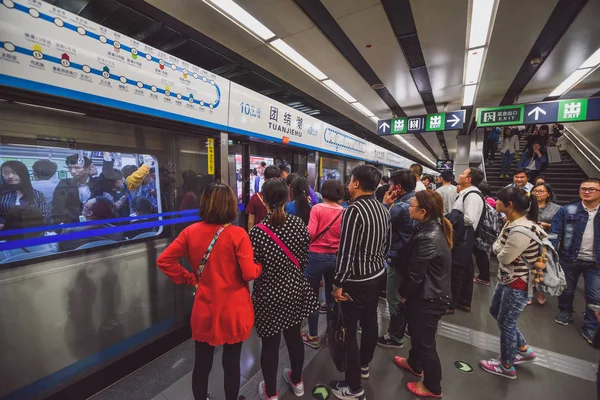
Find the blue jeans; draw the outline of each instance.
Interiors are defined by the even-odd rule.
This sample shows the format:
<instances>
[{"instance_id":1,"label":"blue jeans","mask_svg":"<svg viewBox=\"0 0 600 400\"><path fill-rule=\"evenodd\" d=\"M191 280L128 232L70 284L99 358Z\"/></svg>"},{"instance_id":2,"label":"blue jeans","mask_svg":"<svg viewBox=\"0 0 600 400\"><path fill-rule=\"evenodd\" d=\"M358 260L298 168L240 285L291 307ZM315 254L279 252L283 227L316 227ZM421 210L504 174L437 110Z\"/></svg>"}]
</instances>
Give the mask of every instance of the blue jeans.
<instances>
[{"instance_id":1,"label":"blue jeans","mask_svg":"<svg viewBox=\"0 0 600 400\"><path fill-rule=\"evenodd\" d=\"M308 262L305 271L305 275L308 281L316 295L319 296L320 282L323 277L326 284L324 285L326 301L331 309L334 302L332 295L331 295L337 257L335 253L329 254L310 252L308 258ZM309 333L310 336L318 336L318 329L319 311L317 310L308 317Z\"/></svg>"},{"instance_id":2,"label":"blue jeans","mask_svg":"<svg viewBox=\"0 0 600 400\"><path fill-rule=\"evenodd\" d=\"M510 174L510 171L512 163L515 153L511 153L507 151L503 153L502 154L501 174Z\"/></svg>"},{"instance_id":3,"label":"blue jeans","mask_svg":"<svg viewBox=\"0 0 600 400\"><path fill-rule=\"evenodd\" d=\"M527 291L519 290L497 283L491 302L490 309L490 313L496 320L501 332L500 338L501 346L501 362L506 365L512 365L519 347L523 347L527 344L517 325L517 319L526 306L528 300Z\"/></svg>"},{"instance_id":4,"label":"blue jeans","mask_svg":"<svg viewBox=\"0 0 600 400\"><path fill-rule=\"evenodd\" d=\"M584 279L584 289L586 304L593 304L600 305L600 268L597 268L595 262L589 261L576 260L574 263L562 265L565 275L567 283L567 287L559 297L559 309L566 312L573 313L573 302L579 276L583 273ZM598 325L594 312L590 308L586 308L586 314L584 319L583 328L595 331Z\"/></svg>"}]
</instances>

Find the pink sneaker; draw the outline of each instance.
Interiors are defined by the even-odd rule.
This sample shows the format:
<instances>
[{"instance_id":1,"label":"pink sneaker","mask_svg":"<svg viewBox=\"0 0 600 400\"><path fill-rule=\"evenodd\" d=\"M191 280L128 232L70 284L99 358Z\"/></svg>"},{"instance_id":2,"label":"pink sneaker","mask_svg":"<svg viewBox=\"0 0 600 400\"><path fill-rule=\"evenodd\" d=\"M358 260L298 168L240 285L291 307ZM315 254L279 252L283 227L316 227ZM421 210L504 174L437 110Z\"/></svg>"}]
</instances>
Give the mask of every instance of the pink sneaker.
<instances>
[{"instance_id":1,"label":"pink sneaker","mask_svg":"<svg viewBox=\"0 0 600 400\"><path fill-rule=\"evenodd\" d=\"M283 376L285 381L290 385L294 393L297 397L302 397L304 394L304 385L303 380L296 384L293 383L291 377L292 373L291 369L286 368L283 372Z\"/></svg>"},{"instance_id":2,"label":"pink sneaker","mask_svg":"<svg viewBox=\"0 0 600 400\"><path fill-rule=\"evenodd\" d=\"M524 352L518 351L514 361L513 365L518 365L527 363L534 362L536 361L537 357L536 353L531 350L531 348L529 348Z\"/></svg>"},{"instance_id":3,"label":"pink sneaker","mask_svg":"<svg viewBox=\"0 0 600 400\"><path fill-rule=\"evenodd\" d=\"M489 373L501 376L511 380L517 379L516 372L514 366L511 366L509 369L505 368L499 360L480 360L480 367L485 371Z\"/></svg>"}]
</instances>

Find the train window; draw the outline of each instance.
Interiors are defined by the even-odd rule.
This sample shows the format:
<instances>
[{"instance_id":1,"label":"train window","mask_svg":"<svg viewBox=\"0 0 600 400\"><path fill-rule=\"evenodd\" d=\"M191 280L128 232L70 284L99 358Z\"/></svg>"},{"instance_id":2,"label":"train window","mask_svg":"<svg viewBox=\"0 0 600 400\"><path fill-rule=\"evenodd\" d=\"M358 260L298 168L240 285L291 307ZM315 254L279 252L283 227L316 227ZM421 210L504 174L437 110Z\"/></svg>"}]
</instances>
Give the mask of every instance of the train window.
<instances>
[{"instance_id":1,"label":"train window","mask_svg":"<svg viewBox=\"0 0 600 400\"><path fill-rule=\"evenodd\" d=\"M162 230L162 215L158 168L158 161L153 155L113 153L104 151L90 151L18 145L0 145L0 170L1 174L0 195L0 263L6 264L15 261L49 255L55 253L88 248L128 240L158 235Z\"/></svg>"}]
</instances>

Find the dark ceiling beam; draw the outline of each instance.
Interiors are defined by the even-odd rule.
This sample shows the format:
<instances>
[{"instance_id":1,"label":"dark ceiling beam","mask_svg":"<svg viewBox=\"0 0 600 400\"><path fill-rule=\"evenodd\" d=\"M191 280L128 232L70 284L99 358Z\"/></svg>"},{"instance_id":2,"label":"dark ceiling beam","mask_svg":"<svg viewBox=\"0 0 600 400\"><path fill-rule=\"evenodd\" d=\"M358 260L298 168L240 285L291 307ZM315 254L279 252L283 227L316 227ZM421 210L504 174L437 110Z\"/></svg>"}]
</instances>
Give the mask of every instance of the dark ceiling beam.
<instances>
[{"instance_id":1,"label":"dark ceiling beam","mask_svg":"<svg viewBox=\"0 0 600 400\"><path fill-rule=\"evenodd\" d=\"M361 76L370 86L383 83L381 80L354 44L320 0L293 0L299 7L311 20L315 25L340 52ZM406 113L394 98L387 88L373 89L392 111L396 115L400 117L406 116ZM415 136L428 151L437 159L437 155L421 134L415 134Z\"/></svg>"},{"instance_id":2,"label":"dark ceiling beam","mask_svg":"<svg viewBox=\"0 0 600 400\"><path fill-rule=\"evenodd\" d=\"M600 91L599 91L594 94L589 97L600 97Z\"/></svg>"},{"instance_id":3,"label":"dark ceiling beam","mask_svg":"<svg viewBox=\"0 0 600 400\"><path fill-rule=\"evenodd\" d=\"M537 39L499 105L508 105L515 104L518 98L527 85L558 43L568 29L585 6L589 0L559 0L553 11ZM540 63L534 66L530 61L538 57L541 58Z\"/></svg>"},{"instance_id":4,"label":"dark ceiling beam","mask_svg":"<svg viewBox=\"0 0 600 400\"><path fill-rule=\"evenodd\" d=\"M225 46L212 39L147 2L143 0L115 0L120 4L146 16L151 19L159 21L166 26L195 41L218 54L231 60L236 64L251 71L264 78L284 88L290 93L304 99L309 105L319 109L317 115L321 118L321 114L326 113L347 119L347 126L352 126L351 133L409 159L419 161L418 157L389 142L361 125L357 124L352 120L333 108L309 95L275 75L259 66Z\"/></svg>"},{"instance_id":5,"label":"dark ceiling beam","mask_svg":"<svg viewBox=\"0 0 600 400\"><path fill-rule=\"evenodd\" d=\"M386 15L396 38L404 55L412 77L416 87L421 97L427 113L437 113L438 110L433 93L427 67L418 36L416 25L409 0L381 0ZM438 131L437 136L438 140L444 152L445 158L450 159L449 154L443 133L443 131Z\"/></svg>"}]
</instances>

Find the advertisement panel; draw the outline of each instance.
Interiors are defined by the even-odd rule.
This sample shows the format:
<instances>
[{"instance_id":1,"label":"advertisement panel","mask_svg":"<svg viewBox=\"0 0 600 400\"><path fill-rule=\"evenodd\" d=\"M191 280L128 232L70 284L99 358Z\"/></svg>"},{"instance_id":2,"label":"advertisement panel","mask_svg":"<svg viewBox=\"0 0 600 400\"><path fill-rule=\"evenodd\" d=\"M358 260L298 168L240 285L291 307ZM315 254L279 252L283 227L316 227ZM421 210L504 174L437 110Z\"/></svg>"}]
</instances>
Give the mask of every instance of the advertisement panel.
<instances>
[{"instance_id":1,"label":"advertisement panel","mask_svg":"<svg viewBox=\"0 0 600 400\"><path fill-rule=\"evenodd\" d=\"M37 0L2 0L0 8L0 84L103 105L174 120L221 129L227 125L229 81L196 66L50 4Z\"/></svg>"}]
</instances>

